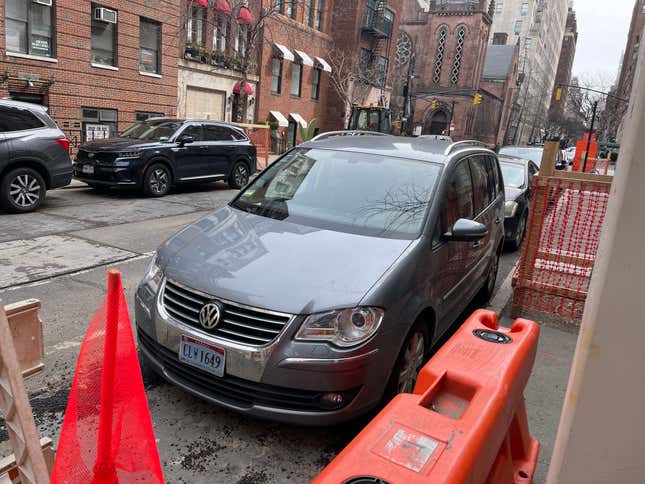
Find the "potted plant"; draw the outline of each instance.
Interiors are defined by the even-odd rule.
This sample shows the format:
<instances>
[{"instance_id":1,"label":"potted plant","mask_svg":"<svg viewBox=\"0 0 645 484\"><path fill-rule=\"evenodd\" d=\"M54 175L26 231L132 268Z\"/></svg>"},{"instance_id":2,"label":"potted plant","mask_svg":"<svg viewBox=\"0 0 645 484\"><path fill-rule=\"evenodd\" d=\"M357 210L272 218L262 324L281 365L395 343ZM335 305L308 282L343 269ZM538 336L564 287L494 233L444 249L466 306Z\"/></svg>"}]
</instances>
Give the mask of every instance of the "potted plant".
<instances>
[{"instance_id":1,"label":"potted plant","mask_svg":"<svg viewBox=\"0 0 645 484\"><path fill-rule=\"evenodd\" d=\"M194 42L188 42L186 45L184 57L188 59L197 60L199 59L201 46L198 43Z\"/></svg>"}]
</instances>

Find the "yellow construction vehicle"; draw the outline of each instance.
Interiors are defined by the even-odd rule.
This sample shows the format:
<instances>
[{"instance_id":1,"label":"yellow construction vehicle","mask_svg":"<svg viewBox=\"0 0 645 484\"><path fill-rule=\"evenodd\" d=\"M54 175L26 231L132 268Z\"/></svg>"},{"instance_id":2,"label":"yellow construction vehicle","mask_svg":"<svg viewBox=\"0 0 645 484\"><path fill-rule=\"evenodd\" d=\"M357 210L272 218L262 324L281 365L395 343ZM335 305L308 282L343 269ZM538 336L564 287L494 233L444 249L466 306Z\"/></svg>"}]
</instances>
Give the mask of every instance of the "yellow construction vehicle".
<instances>
[{"instance_id":1,"label":"yellow construction vehicle","mask_svg":"<svg viewBox=\"0 0 645 484\"><path fill-rule=\"evenodd\" d=\"M391 134L392 130L392 114L390 109L380 106L365 106L353 105L347 130L367 131L376 132L387 134Z\"/></svg>"}]
</instances>

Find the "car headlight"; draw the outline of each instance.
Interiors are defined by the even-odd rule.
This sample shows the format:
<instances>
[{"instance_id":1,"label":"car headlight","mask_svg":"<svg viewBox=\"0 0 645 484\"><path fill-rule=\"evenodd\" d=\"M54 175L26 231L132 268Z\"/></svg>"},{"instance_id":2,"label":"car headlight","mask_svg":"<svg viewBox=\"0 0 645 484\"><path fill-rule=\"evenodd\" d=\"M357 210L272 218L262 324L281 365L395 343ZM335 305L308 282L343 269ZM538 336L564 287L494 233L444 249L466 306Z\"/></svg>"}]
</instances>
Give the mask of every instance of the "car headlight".
<instances>
[{"instance_id":1,"label":"car headlight","mask_svg":"<svg viewBox=\"0 0 645 484\"><path fill-rule=\"evenodd\" d=\"M148 284L155 293L156 293L160 285L163 278L163 272L158 264L158 259L156 253L150 263L142 280L142 284Z\"/></svg>"},{"instance_id":2,"label":"car headlight","mask_svg":"<svg viewBox=\"0 0 645 484\"><path fill-rule=\"evenodd\" d=\"M514 217L517 211L518 207L518 203L514 201L509 201L505 202L505 216L506 218L510 218Z\"/></svg>"},{"instance_id":3,"label":"car headlight","mask_svg":"<svg viewBox=\"0 0 645 484\"><path fill-rule=\"evenodd\" d=\"M127 152L121 152L117 153L117 160L126 159L133 159L140 158L142 155L142 151L129 151Z\"/></svg>"},{"instance_id":4,"label":"car headlight","mask_svg":"<svg viewBox=\"0 0 645 484\"><path fill-rule=\"evenodd\" d=\"M296 335L296 340L315 341L327 341L341 347L348 347L357 345L364 342L374 335L380 326L385 312L381 308L365 307L340 310L314 314L307 317Z\"/></svg>"}]
</instances>

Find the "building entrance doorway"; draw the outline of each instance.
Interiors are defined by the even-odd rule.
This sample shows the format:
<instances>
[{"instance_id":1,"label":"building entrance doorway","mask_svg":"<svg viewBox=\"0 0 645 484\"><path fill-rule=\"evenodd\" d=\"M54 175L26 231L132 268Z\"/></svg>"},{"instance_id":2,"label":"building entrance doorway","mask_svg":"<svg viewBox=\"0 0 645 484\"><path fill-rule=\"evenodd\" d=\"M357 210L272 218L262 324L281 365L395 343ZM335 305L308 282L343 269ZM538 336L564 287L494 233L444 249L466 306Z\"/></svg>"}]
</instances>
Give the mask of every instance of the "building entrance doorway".
<instances>
[{"instance_id":1,"label":"building entrance doorway","mask_svg":"<svg viewBox=\"0 0 645 484\"><path fill-rule=\"evenodd\" d=\"M423 134L438 135L448 133L448 120L449 116L444 110L439 110L429 114L424 125Z\"/></svg>"}]
</instances>

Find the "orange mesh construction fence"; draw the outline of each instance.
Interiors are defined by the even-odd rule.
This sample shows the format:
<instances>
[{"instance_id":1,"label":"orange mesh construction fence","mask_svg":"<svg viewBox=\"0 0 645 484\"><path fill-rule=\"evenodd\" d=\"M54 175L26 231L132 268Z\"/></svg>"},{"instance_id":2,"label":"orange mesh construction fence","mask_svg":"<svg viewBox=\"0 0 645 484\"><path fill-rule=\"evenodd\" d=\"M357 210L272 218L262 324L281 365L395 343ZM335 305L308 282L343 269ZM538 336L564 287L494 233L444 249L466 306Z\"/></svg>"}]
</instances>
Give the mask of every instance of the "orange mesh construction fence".
<instances>
[{"instance_id":1,"label":"orange mesh construction fence","mask_svg":"<svg viewBox=\"0 0 645 484\"><path fill-rule=\"evenodd\" d=\"M514 275L513 316L517 317L530 311L571 321L581 320L608 202L611 182L536 176L533 181L532 209L524 247Z\"/></svg>"},{"instance_id":2,"label":"orange mesh construction fence","mask_svg":"<svg viewBox=\"0 0 645 484\"><path fill-rule=\"evenodd\" d=\"M65 414L51 481L53 483L84 483L103 484L141 482L150 483L163 483L163 477L137 356L131 325L119 273L111 270L108 276L108 295L94 316L83 341Z\"/></svg>"},{"instance_id":3,"label":"orange mesh construction fence","mask_svg":"<svg viewBox=\"0 0 645 484\"><path fill-rule=\"evenodd\" d=\"M269 155L271 151L270 130L268 125L262 125L240 124L241 127L243 127L249 138L255 146L257 150L258 168L262 169L268 165Z\"/></svg>"}]
</instances>

